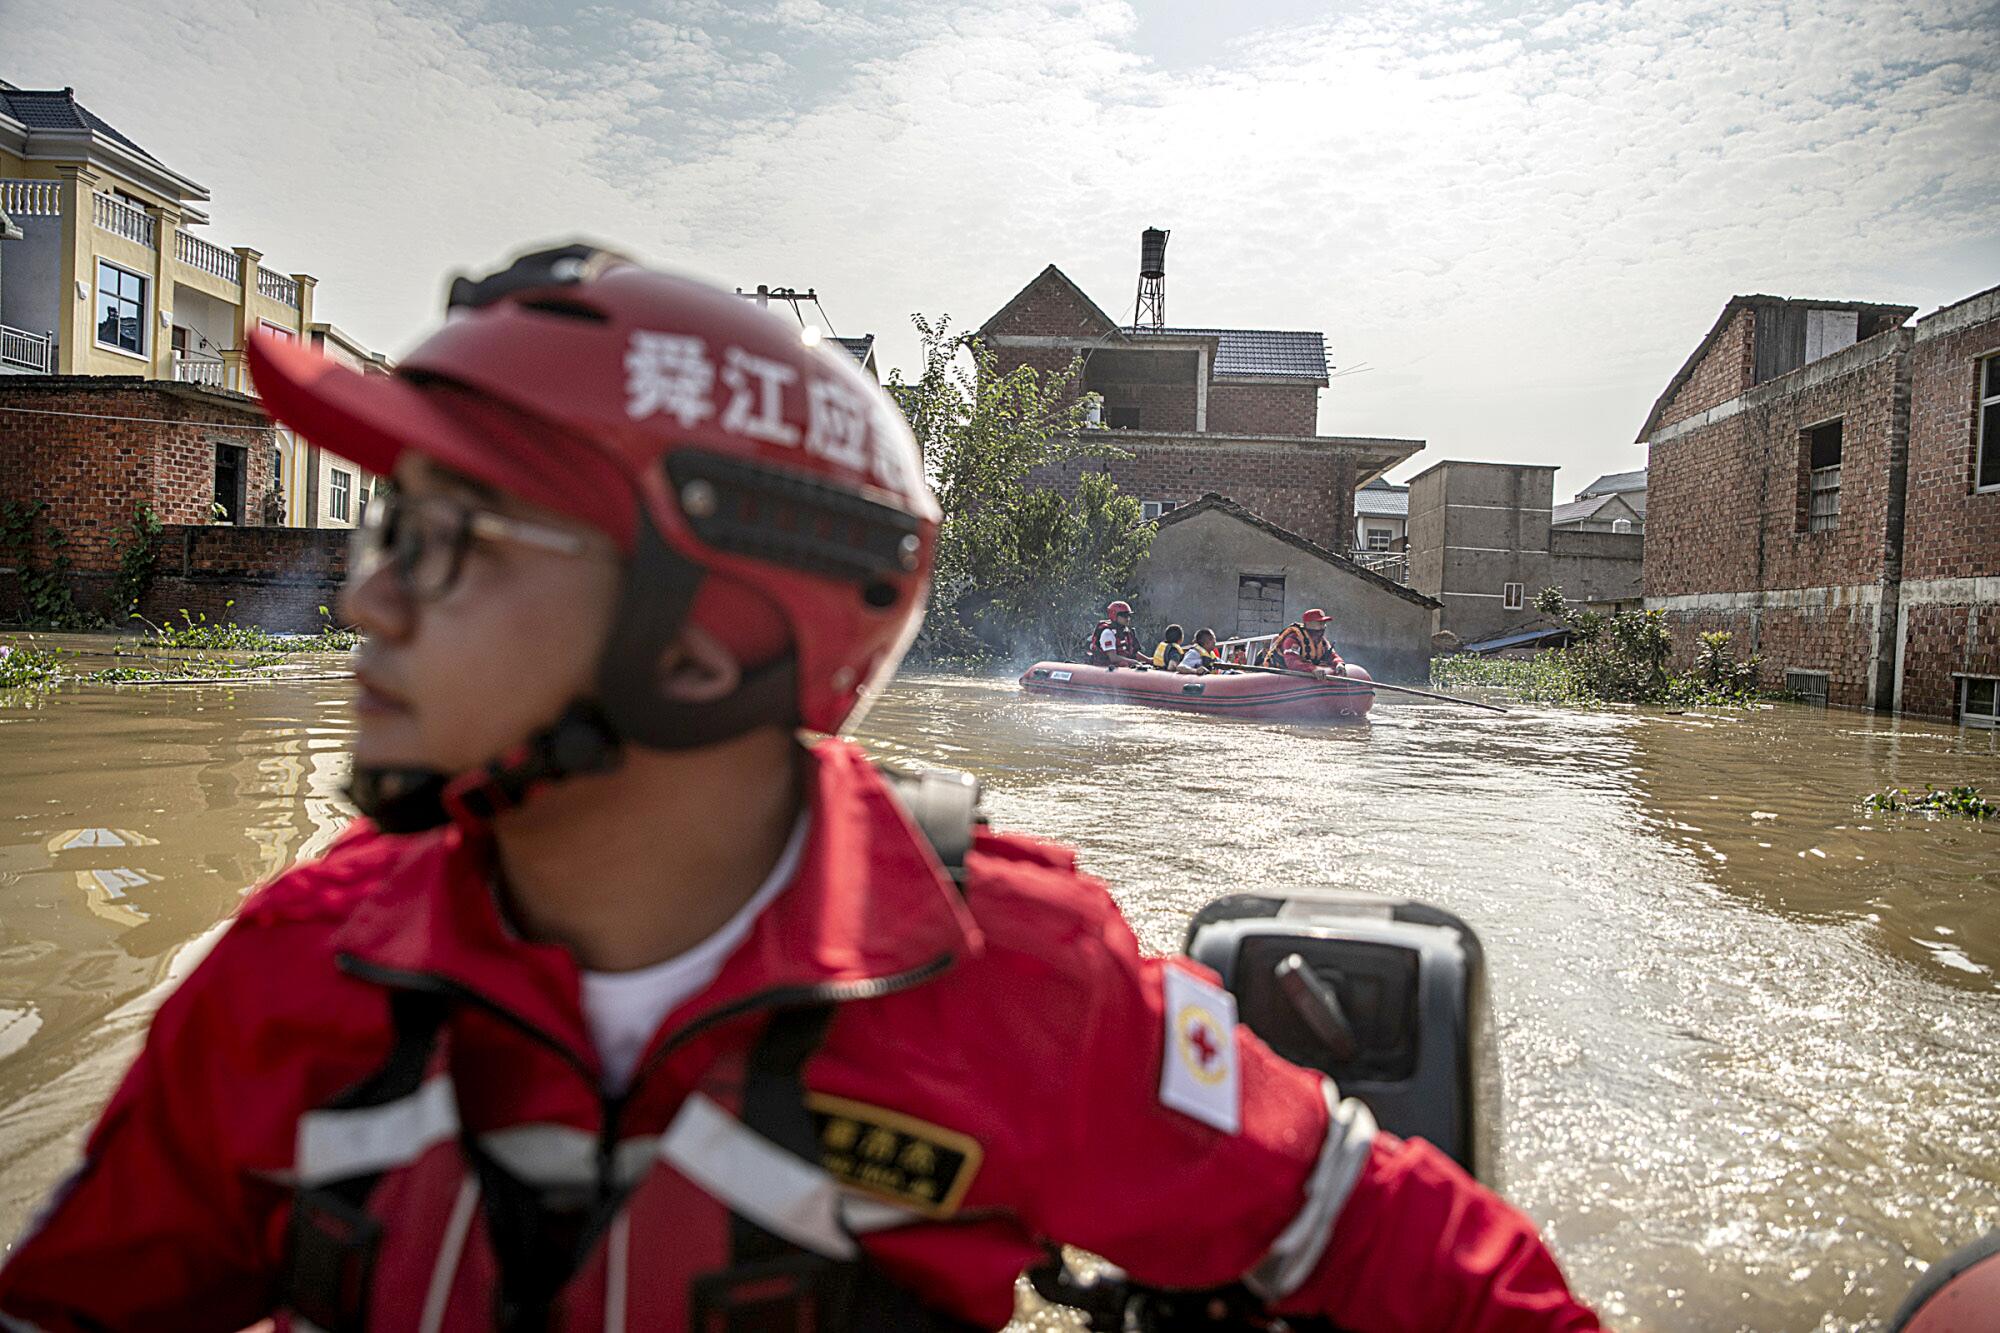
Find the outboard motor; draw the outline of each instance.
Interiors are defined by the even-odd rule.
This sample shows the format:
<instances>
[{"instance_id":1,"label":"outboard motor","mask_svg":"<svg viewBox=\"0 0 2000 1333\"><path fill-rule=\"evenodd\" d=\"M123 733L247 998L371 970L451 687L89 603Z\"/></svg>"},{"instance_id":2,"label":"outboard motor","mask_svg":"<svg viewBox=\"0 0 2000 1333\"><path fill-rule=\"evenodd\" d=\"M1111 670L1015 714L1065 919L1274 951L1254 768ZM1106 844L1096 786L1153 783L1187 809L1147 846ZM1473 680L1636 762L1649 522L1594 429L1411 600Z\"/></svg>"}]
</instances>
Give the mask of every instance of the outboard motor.
<instances>
[{"instance_id":1,"label":"outboard motor","mask_svg":"<svg viewBox=\"0 0 2000 1333\"><path fill-rule=\"evenodd\" d=\"M1487 1007L1483 951L1475 932L1455 914L1420 903L1330 892L1286 898L1236 893L1203 907L1190 924L1183 952L1217 972L1237 999L1239 1019L1286 1060L1330 1075L1342 1094L1363 1100L1383 1128L1400 1136L1425 1138L1484 1183L1497 1188L1501 1085ZM1109 1267L1086 1278L1070 1270L1059 1252L1026 1274L1043 1299L1084 1312L1087 1329L1147 1333L1272 1327L1249 1313L1254 1304L1240 1286L1196 1291L1160 1290L1133 1284L1121 1270ZM1331 1327L1319 1320L1286 1320L1282 1327L1315 1331Z\"/></svg>"},{"instance_id":2,"label":"outboard motor","mask_svg":"<svg viewBox=\"0 0 2000 1333\"><path fill-rule=\"evenodd\" d=\"M1400 1136L1425 1138L1489 1187L1499 1184L1500 1079L1487 1004L1483 951L1475 932L1457 915L1422 903L1329 892L1285 898L1247 894L1228 895L1200 910L1189 927L1184 953L1214 970L1237 998L1240 1019L1285 1060L1329 1074L1341 1091L1367 1104L1382 1127Z\"/></svg>"}]
</instances>

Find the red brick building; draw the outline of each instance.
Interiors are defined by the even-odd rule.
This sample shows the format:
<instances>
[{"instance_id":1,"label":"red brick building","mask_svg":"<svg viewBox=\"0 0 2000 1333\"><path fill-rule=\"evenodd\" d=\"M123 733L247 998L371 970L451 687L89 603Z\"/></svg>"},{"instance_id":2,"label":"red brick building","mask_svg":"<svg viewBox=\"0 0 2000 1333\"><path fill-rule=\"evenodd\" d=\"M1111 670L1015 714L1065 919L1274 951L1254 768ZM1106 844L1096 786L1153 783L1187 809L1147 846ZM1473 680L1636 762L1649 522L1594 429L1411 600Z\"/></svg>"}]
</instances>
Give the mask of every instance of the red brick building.
<instances>
[{"instance_id":1,"label":"red brick building","mask_svg":"<svg viewBox=\"0 0 2000 1333\"><path fill-rule=\"evenodd\" d=\"M164 525L210 525L220 503L226 522L241 527L262 526L273 484L277 444L276 431L254 398L190 383L98 376L11 376L0 378L0 498L21 503L44 502L35 552L25 557L37 562L52 558L48 534L59 531L85 600L110 592L118 558L113 542L131 538L130 526L138 505L148 505ZM11 568L0 571L0 612L15 593Z\"/></svg>"},{"instance_id":2,"label":"red brick building","mask_svg":"<svg viewBox=\"0 0 2000 1333\"><path fill-rule=\"evenodd\" d=\"M1977 719L2000 667L1995 638L2000 604L2000 411L1986 412L1987 395L2000 398L2000 301L1989 291L1906 327L1912 307L1734 297L1651 410L1640 438L1650 449L1645 562L1646 606L1666 611L1684 655L1702 630L1726 630L1765 659L1765 685L1790 687L1837 704Z\"/></svg>"},{"instance_id":3,"label":"red brick building","mask_svg":"<svg viewBox=\"0 0 2000 1333\"><path fill-rule=\"evenodd\" d=\"M1027 363L1046 373L1060 373L1075 356L1083 357L1083 391L1101 394L1104 438L1127 456L1077 462L1052 471L1050 484L1071 486L1083 470L1105 471L1153 517L1216 491L1316 543L1346 552L1354 530L1353 491L1421 450L1424 441L1318 435L1318 394L1330 382L1323 335L1313 331L1121 327L1053 264L983 324L977 335L995 350L1002 370Z\"/></svg>"}]
</instances>

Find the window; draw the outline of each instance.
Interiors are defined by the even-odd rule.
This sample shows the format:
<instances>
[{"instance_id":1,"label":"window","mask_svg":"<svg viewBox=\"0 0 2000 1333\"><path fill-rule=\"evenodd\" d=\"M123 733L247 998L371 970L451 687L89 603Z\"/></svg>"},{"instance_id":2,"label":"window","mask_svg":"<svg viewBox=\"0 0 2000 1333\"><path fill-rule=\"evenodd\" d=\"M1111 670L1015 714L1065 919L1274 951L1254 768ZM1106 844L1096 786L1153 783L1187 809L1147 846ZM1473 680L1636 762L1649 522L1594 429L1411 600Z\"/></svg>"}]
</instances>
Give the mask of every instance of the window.
<instances>
[{"instance_id":1,"label":"window","mask_svg":"<svg viewBox=\"0 0 2000 1333\"><path fill-rule=\"evenodd\" d=\"M352 474L337 468L331 469L328 512L331 519L341 522L351 522Z\"/></svg>"},{"instance_id":2,"label":"window","mask_svg":"<svg viewBox=\"0 0 2000 1333\"><path fill-rule=\"evenodd\" d=\"M1505 582L1503 586L1503 606L1505 610L1515 611L1524 609L1524 584L1517 582Z\"/></svg>"},{"instance_id":3,"label":"window","mask_svg":"<svg viewBox=\"0 0 2000 1333\"><path fill-rule=\"evenodd\" d=\"M1827 704L1829 676L1827 672L1793 670L1787 669L1784 674L1785 690L1801 703L1824 708Z\"/></svg>"},{"instance_id":4,"label":"window","mask_svg":"<svg viewBox=\"0 0 2000 1333\"><path fill-rule=\"evenodd\" d=\"M259 324L264 332L282 339L295 340L296 336L292 330L268 320L260 319Z\"/></svg>"},{"instance_id":5,"label":"window","mask_svg":"<svg viewBox=\"0 0 2000 1333\"><path fill-rule=\"evenodd\" d=\"M1961 677L1960 700L1960 723L1965 726L1987 728L2000 728L2000 678Z\"/></svg>"},{"instance_id":6,"label":"window","mask_svg":"<svg viewBox=\"0 0 2000 1333\"><path fill-rule=\"evenodd\" d=\"M1285 629L1285 576L1239 575L1239 595L1237 637L1251 637L1274 634Z\"/></svg>"},{"instance_id":7,"label":"window","mask_svg":"<svg viewBox=\"0 0 2000 1333\"><path fill-rule=\"evenodd\" d=\"M1842 421L1834 420L1801 432L1801 452L1807 471L1807 491L1804 530L1808 532L1832 531L1838 525L1842 453Z\"/></svg>"},{"instance_id":8,"label":"window","mask_svg":"<svg viewBox=\"0 0 2000 1333\"><path fill-rule=\"evenodd\" d=\"M1624 518L1613 519L1612 526L1612 532L1620 534L1630 534L1633 529L1632 521Z\"/></svg>"},{"instance_id":9,"label":"window","mask_svg":"<svg viewBox=\"0 0 2000 1333\"><path fill-rule=\"evenodd\" d=\"M1154 521L1179 507L1179 502L1174 500L1146 500L1141 502L1142 521Z\"/></svg>"},{"instance_id":10,"label":"window","mask_svg":"<svg viewBox=\"0 0 2000 1333\"><path fill-rule=\"evenodd\" d=\"M2000 489L2000 355L1993 355L1980 362L1982 377L1979 387L1981 404L1975 478L1975 487L1980 490Z\"/></svg>"},{"instance_id":11,"label":"window","mask_svg":"<svg viewBox=\"0 0 2000 1333\"><path fill-rule=\"evenodd\" d=\"M1392 528L1366 528L1366 549L1372 551L1388 551L1394 536Z\"/></svg>"},{"instance_id":12,"label":"window","mask_svg":"<svg viewBox=\"0 0 2000 1333\"><path fill-rule=\"evenodd\" d=\"M241 446L217 445L215 455L213 512L214 522L241 524L243 520L247 465L247 451Z\"/></svg>"},{"instance_id":13,"label":"window","mask_svg":"<svg viewBox=\"0 0 2000 1333\"><path fill-rule=\"evenodd\" d=\"M98 266L97 321L96 339L99 344L140 355L145 354L146 278L103 261Z\"/></svg>"}]
</instances>

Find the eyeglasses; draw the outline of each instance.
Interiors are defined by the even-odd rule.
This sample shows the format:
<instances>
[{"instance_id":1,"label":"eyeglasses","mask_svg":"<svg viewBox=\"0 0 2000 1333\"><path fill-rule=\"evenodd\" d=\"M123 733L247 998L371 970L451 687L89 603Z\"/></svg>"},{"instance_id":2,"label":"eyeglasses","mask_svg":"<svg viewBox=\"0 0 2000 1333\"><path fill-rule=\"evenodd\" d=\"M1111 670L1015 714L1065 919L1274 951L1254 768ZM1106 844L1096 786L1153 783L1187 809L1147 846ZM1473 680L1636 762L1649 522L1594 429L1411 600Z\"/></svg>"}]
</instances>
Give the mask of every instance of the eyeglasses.
<instances>
[{"instance_id":1,"label":"eyeglasses","mask_svg":"<svg viewBox=\"0 0 2000 1333\"><path fill-rule=\"evenodd\" d=\"M461 573L466 552L474 540L510 542L562 554L581 555L593 545L581 535L441 497L411 498L390 490L367 506L354 536L350 560L350 577L360 583L385 559L408 594L421 601L444 597L455 585Z\"/></svg>"}]
</instances>

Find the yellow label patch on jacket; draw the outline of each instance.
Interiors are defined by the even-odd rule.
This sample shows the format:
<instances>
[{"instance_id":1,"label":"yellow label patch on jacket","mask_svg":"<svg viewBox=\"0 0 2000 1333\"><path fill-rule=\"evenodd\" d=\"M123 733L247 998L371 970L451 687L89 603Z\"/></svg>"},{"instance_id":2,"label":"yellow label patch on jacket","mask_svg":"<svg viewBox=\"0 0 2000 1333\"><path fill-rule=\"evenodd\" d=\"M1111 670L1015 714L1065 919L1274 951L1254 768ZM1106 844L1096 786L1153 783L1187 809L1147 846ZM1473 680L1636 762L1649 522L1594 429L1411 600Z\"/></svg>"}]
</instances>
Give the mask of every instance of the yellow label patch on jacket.
<instances>
[{"instance_id":1,"label":"yellow label patch on jacket","mask_svg":"<svg viewBox=\"0 0 2000 1333\"><path fill-rule=\"evenodd\" d=\"M843 1182L935 1218L948 1217L958 1209L983 1159L983 1147L972 1137L872 1104L811 1092L805 1099L819 1140L822 1167Z\"/></svg>"}]
</instances>

